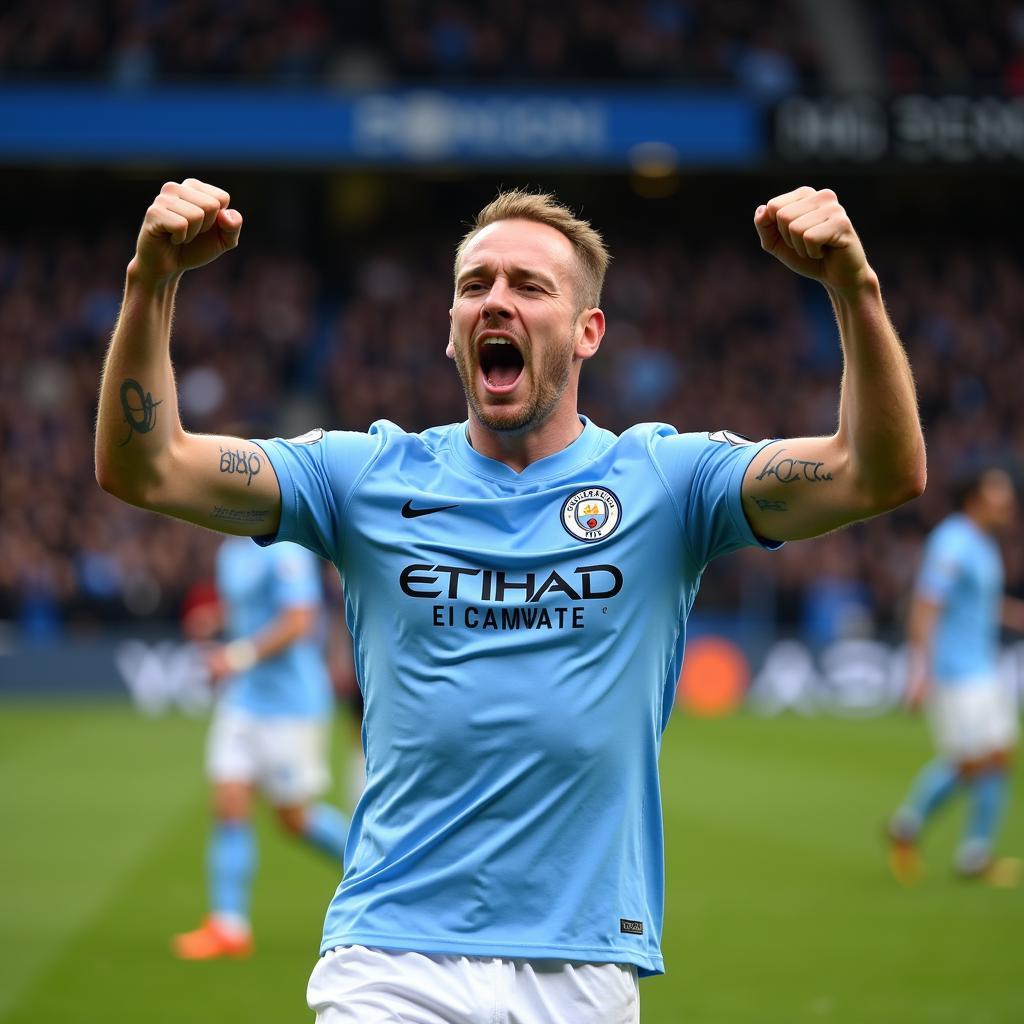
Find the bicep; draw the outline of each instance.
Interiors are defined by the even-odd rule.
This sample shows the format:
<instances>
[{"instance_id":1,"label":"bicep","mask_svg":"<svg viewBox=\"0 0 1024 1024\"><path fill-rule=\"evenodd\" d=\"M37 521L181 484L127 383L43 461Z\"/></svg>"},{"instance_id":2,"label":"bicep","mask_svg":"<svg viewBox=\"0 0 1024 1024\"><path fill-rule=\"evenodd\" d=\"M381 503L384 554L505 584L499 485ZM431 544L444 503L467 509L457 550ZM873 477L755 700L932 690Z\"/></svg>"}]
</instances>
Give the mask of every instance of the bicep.
<instances>
[{"instance_id":1,"label":"bicep","mask_svg":"<svg viewBox=\"0 0 1024 1024\"><path fill-rule=\"evenodd\" d=\"M156 511L223 533L247 536L258 536L276 533L280 522L281 508L281 492L277 476L264 450L254 442L235 437L185 434L169 454L159 480L146 504Z\"/></svg>"},{"instance_id":2,"label":"bicep","mask_svg":"<svg viewBox=\"0 0 1024 1024\"><path fill-rule=\"evenodd\" d=\"M769 540L786 541L818 536L872 514L871 503L858 487L851 470L849 455L835 437L782 439L764 447L747 467L742 486L743 507L751 527L758 536Z\"/></svg>"}]
</instances>

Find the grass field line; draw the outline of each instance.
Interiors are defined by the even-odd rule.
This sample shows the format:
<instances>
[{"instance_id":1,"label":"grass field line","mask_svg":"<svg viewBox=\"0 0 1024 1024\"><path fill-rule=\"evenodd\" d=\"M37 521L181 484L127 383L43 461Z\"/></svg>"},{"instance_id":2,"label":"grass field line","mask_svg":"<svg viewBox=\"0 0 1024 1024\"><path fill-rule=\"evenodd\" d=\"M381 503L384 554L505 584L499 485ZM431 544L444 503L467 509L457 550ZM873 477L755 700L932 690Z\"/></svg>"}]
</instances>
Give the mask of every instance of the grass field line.
<instances>
[{"instance_id":1,"label":"grass field line","mask_svg":"<svg viewBox=\"0 0 1024 1024\"><path fill-rule=\"evenodd\" d=\"M84 931L178 821L200 799L202 779L175 771L177 736L168 744L166 726L156 730L150 722L125 722L129 713L106 712L46 712L45 730L35 729L35 742L5 756L0 779L0 805L5 807L7 838L0 848L0 949L0 1020L18 1004L22 996L77 935ZM118 758L109 759L107 740L117 742Z\"/></svg>"}]
</instances>

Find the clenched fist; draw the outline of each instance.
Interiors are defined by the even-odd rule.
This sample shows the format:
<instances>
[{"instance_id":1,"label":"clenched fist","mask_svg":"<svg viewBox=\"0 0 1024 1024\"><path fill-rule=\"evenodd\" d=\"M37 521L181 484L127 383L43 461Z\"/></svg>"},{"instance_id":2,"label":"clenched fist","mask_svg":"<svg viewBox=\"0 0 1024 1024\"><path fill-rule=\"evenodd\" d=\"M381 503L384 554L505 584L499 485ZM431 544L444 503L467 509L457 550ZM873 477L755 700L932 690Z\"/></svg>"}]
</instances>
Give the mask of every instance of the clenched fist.
<instances>
[{"instance_id":1,"label":"clenched fist","mask_svg":"<svg viewBox=\"0 0 1024 1024\"><path fill-rule=\"evenodd\" d=\"M831 189L818 190L805 186L770 200L767 204L758 207L754 216L754 223L763 248L795 272L840 290L855 288L871 281L874 276L857 235L848 216Z\"/></svg>"},{"instance_id":2,"label":"clenched fist","mask_svg":"<svg viewBox=\"0 0 1024 1024\"><path fill-rule=\"evenodd\" d=\"M147 211L138 237L136 253L131 268L135 276L156 283L208 263L238 244L242 223L242 215L229 207L230 197L224 190L193 178L180 182L166 182Z\"/></svg>"}]
</instances>

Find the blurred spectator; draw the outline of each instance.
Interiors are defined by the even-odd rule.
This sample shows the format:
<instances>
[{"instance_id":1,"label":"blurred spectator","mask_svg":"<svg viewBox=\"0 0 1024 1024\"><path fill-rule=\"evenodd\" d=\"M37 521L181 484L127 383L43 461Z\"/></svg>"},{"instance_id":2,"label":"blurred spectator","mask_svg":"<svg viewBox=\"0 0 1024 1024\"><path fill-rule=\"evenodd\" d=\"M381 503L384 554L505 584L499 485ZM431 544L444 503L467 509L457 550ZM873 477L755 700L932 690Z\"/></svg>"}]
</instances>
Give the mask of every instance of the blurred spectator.
<instances>
[{"instance_id":1,"label":"blurred spectator","mask_svg":"<svg viewBox=\"0 0 1024 1024\"><path fill-rule=\"evenodd\" d=\"M387 79L424 81L589 79L602 81L639 79L735 85L770 99L800 86L813 88L820 77L818 58L794 0L765 5L751 0L575 0L557 6L537 0L430 3L425 0L386 0L376 5L331 5L324 0L236 2L221 0L58 0L45 4L11 0L0 17L0 67L6 77L54 77L105 79L122 88L139 88L159 81L204 79L259 80L300 85L326 81L376 85Z\"/></svg>"},{"instance_id":2,"label":"blurred spectator","mask_svg":"<svg viewBox=\"0 0 1024 1024\"><path fill-rule=\"evenodd\" d=\"M1017 96L1024 91L1024 4L1017 0L906 0L892 4L884 0L865 0L864 7L868 14L882 58L889 87L896 92L930 91L1007 93Z\"/></svg>"}]
</instances>

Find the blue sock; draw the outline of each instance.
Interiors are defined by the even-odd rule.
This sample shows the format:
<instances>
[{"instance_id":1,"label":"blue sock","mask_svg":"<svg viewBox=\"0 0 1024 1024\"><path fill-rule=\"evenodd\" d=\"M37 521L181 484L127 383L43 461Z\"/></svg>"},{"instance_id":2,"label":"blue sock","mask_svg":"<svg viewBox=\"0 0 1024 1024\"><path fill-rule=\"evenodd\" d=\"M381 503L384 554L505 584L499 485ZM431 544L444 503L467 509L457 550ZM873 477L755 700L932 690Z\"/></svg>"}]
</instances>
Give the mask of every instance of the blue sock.
<instances>
[{"instance_id":1,"label":"blue sock","mask_svg":"<svg viewBox=\"0 0 1024 1024\"><path fill-rule=\"evenodd\" d=\"M307 814L304 837L309 843L339 862L343 862L345 845L349 827L349 820L340 810L330 804L320 803L310 807Z\"/></svg>"},{"instance_id":2,"label":"blue sock","mask_svg":"<svg viewBox=\"0 0 1024 1024\"><path fill-rule=\"evenodd\" d=\"M250 886L256 863L256 846L254 834L248 822L222 822L216 823L209 841L207 856L207 870L210 905L213 913L232 917L241 920L248 920Z\"/></svg>"},{"instance_id":3,"label":"blue sock","mask_svg":"<svg viewBox=\"0 0 1024 1024\"><path fill-rule=\"evenodd\" d=\"M963 840L958 850L957 861L959 869L969 872L982 869L990 859L996 833L1000 824L1008 793L1008 777L1004 770L986 772L970 782L971 806Z\"/></svg>"},{"instance_id":4,"label":"blue sock","mask_svg":"<svg viewBox=\"0 0 1024 1024\"><path fill-rule=\"evenodd\" d=\"M952 764L942 759L936 759L925 766L918 775L905 802L896 813L893 820L894 829L901 837L914 841L928 819L955 793L959 777L958 769Z\"/></svg>"}]
</instances>

